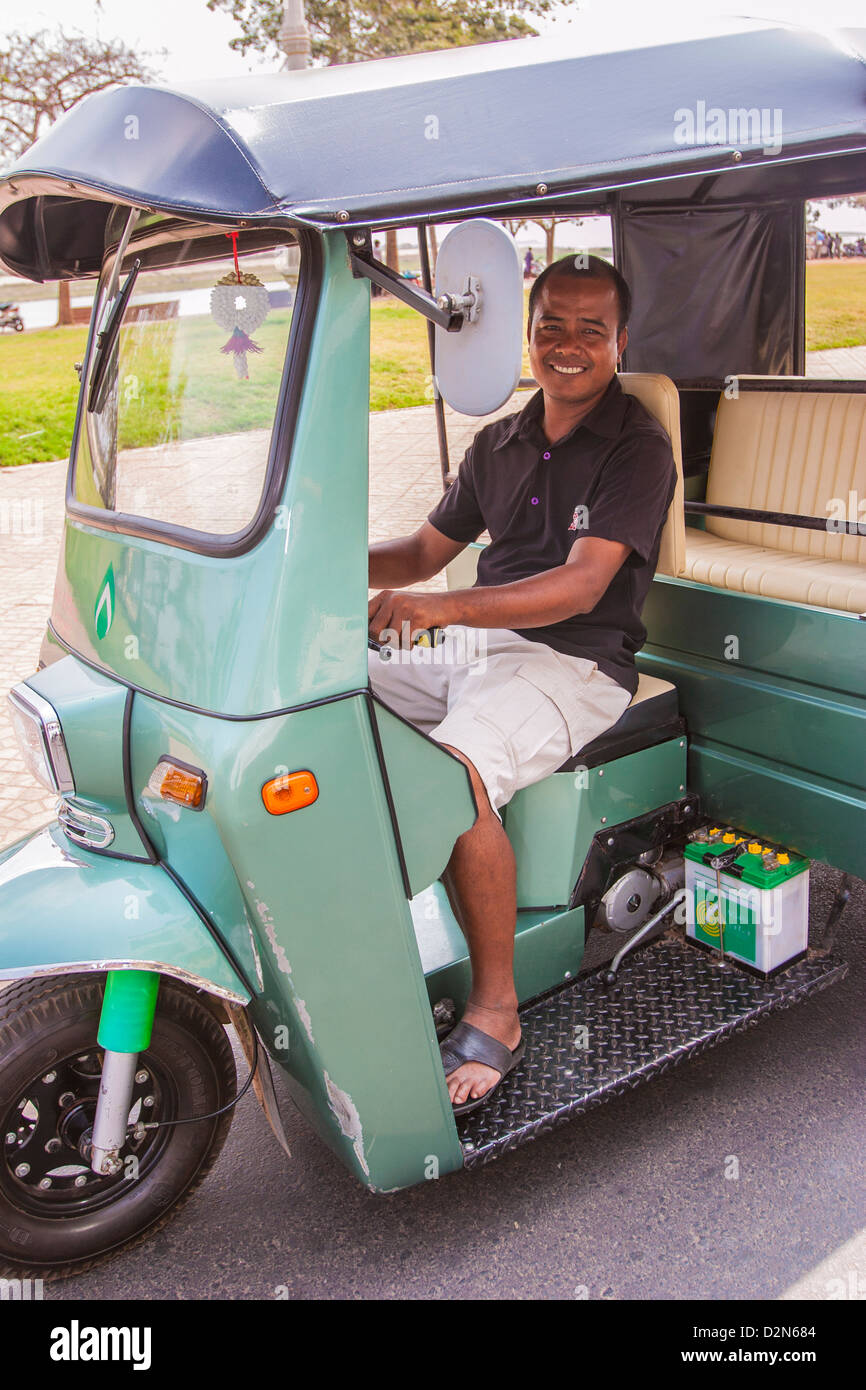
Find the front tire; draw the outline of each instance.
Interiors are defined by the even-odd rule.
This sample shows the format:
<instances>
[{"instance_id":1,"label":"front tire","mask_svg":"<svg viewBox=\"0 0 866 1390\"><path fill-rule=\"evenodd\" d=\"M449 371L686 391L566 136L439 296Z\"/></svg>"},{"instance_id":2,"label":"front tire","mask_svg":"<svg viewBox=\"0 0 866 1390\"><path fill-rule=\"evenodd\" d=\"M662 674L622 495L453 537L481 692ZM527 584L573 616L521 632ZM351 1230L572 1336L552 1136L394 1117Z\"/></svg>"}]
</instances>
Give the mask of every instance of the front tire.
<instances>
[{"instance_id":1,"label":"front tire","mask_svg":"<svg viewBox=\"0 0 866 1390\"><path fill-rule=\"evenodd\" d=\"M202 1182L218 1156L230 1128L233 1110L211 1120L148 1130L138 1142L131 1137L121 1152L125 1167L117 1176L99 1177L88 1168L86 1146L95 1111L102 1055L96 1040L105 982L104 975L83 974L22 981L0 991L0 1276L58 1278L79 1273L155 1231L174 1215ZM235 1062L225 1029L192 991L165 975L161 980L151 1044L138 1060L131 1119L164 1121L209 1114L235 1098Z\"/></svg>"}]
</instances>

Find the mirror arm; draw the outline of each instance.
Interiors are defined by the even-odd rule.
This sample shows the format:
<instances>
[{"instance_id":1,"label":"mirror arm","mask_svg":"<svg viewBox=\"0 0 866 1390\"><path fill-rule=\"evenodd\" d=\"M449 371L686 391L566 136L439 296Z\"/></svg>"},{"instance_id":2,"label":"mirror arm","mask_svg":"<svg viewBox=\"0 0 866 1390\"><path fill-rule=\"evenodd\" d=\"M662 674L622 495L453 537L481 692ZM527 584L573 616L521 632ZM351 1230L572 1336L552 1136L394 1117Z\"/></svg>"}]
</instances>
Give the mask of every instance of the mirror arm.
<instances>
[{"instance_id":1,"label":"mirror arm","mask_svg":"<svg viewBox=\"0 0 866 1390\"><path fill-rule=\"evenodd\" d=\"M348 233L350 264L355 278L365 277L389 292L438 326L449 332L459 331L463 326L464 318L462 313L454 313L443 307L429 294L400 276L373 256L369 231Z\"/></svg>"}]
</instances>

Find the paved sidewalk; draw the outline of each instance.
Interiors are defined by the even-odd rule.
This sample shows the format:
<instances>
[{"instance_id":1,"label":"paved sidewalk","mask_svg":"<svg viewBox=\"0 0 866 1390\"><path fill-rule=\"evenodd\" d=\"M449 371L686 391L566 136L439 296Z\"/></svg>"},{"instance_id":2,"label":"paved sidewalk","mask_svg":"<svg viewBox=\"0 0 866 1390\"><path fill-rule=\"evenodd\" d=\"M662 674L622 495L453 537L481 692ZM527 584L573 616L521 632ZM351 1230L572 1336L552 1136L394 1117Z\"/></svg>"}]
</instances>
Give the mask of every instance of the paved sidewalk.
<instances>
[{"instance_id":1,"label":"paved sidewalk","mask_svg":"<svg viewBox=\"0 0 866 1390\"><path fill-rule=\"evenodd\" d=\"M61 461L0 470L0 849L52 819L55 798L45 793L25 769L6 712L6 695L11 686L35 672L45 624L50 608L62 528L66 463ZM441 495L441 476L432 406L378 413L370 416L370 539L376 541L405 534L417 528ZM866 346L808 354L808 375L825 378L866 378ZM451 466L455 469L471 439L484 420L471 419L446 409ZM521 393L489 420L519 409L529 393ZM444 587L444 578L439 576L424 587Z\"/></svg>"},{"instance_id":2,"label":"paved sidewalk","mask_svg":"<svg viewBox=\"0 0 866 1390\"><path fill-rule=\"evenodd\" d=\"M852 379L866 378L866 346L855 347L813 352L807 353L807 375L811 377L825 378Z\"/></svg>"},{"instance_id":3,"label":"paved sidewalk","mask_svg":"<svg viewBox=\"0 0 866 1390\"><path fill-rule=\"evenodd\" d=\"M10 687L35 671L46 620L50 611L64 512L65 462L26 465L15 469L0 469L0 848L52 818L55 798L47 794L24 767L7 713L6 696Z\"/></svg>"}]
</instances>

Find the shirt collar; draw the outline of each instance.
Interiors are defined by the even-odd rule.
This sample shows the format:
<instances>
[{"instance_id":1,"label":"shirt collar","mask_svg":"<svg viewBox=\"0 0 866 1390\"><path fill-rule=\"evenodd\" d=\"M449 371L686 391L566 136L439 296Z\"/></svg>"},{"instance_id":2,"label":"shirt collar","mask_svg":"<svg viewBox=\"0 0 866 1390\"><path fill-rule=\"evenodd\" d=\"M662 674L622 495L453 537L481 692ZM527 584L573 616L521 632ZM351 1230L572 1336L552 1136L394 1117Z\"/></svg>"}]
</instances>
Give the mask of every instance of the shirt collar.
<instances>
[{"instance_id":1,"label":"shirt collar","mask_svg":"<svg viewBox=\"0 0 866 1390\"><path fill-rule=\"evenodd\" d=\"M617 376L615 374L604 394L589 414L561 439L556 442L555 448L567 443L579 429L586 428L603 437L616 438L622 429L627 401ZM541 433L540 422L544 407L543 391L539 389L520 412L512 418L495 448L503 447L517 438L530 440L536 432Z\"/></svg>"}]
</instances>

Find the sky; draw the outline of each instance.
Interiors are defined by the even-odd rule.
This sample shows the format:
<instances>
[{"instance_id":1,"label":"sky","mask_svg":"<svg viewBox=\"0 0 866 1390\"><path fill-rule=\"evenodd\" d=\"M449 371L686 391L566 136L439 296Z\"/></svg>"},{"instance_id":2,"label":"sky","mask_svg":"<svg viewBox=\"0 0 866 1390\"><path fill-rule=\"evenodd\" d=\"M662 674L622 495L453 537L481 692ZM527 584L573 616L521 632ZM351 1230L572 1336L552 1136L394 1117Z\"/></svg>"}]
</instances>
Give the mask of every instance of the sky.
<instances>
[{"instance_id":1,"label":"sky","mask_svg":"<svg viewBox=\"0 0 866 1390\"><path fill-rule=\"evenodd\" d=\"M141 52L167 49L165 57L153 58L151 64L164 80L175 81L241 74L270 67L255 55L244 58L230 50L229 41L240 34L239 26L223 11L208 12L205 0L147 0L143 5L129 0L104 0L100 7L92 0L78 0L73 7L68 0L3 0L2 34L17 30L25 32L60 26L107 38L121 38ZM817 15L823 25L866 25L866 0L787 0L767 0L767 4L754 0L690 0L685 4L664 0L653 7L654 15L678 12L714 14L726 10L758 16L784 17L796 22L815 25ZM581 4L561 3L554 18L531 20L544 33L567 33L576 12L601 16L646 17L648 0L581 0Z\"/></svg>"}]
</instances>

